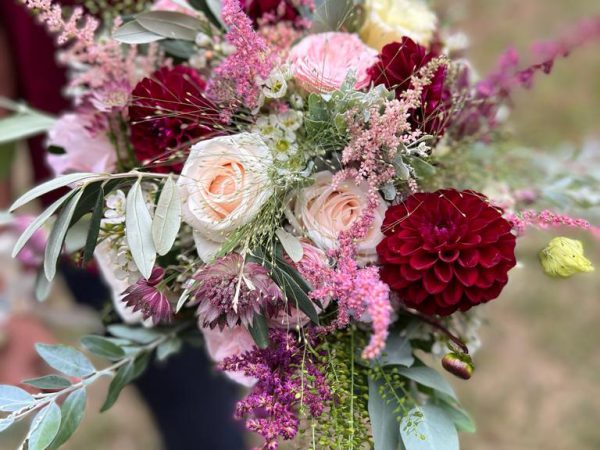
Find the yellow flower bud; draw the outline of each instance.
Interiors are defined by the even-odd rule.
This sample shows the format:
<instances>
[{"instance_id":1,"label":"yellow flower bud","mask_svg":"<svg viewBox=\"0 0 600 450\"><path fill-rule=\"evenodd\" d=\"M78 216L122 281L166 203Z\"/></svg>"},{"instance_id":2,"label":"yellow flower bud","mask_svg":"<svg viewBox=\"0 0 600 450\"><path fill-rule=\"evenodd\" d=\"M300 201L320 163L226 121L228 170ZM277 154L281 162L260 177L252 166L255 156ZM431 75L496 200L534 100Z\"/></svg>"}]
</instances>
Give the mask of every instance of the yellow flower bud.
<instances>
[{"instance_id":1,"label":"yellow flower bud","mask_svg":"<svg viewBox=\"0 0 600 450\"><path fill-rule=\"evenodd\" d=\"M564 237L557 237L552 239L546 248L539 252L539 259L545 273L552 277L561 278L567 278L577 273L592 272L594 268L591 262L584 255L583 245L580 241L571 239Z\"/></svg>"}]
</instances>

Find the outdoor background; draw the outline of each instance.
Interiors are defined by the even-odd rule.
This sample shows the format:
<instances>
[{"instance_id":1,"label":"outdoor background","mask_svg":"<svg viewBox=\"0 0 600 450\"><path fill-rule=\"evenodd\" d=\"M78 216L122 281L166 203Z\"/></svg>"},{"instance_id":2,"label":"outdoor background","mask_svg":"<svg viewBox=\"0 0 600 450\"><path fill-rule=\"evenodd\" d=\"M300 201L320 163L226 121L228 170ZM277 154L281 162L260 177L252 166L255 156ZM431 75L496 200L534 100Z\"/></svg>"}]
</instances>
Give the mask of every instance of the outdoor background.
<instances>
[{"instance_id":1,"label":"outdoor background","mask_svg":"<svg viewBox=\"0 0 600 450\"><path fill-rule=\"evenodd\" d=\"M567 236L585 238L587 254L599 269L595 274L581 275L565 281L556 281L543 276L537 265L536 254L551 235L543 233L532 234L520 243L519 255L524 267L513 270L510 286L486 309L490 322L482 330L484 346L475 358L476 372L471 381L455 383L465 407L473 413L478 426L477 435L462 435L463 450L545 450L600 449L600 294L600 243L591 241L585 236L564 232ZM557 63L554 73L550 77L538 78L532 91L520 92L515 101L517 107L511 118L512 129L519 139L529 145L550 153L565 143L577 146L589 140L600 140L600 41ZM437 8L457 21L458 27L469 34L471 42L470 57L482 74L490 69L499 53L510 43L523 50L533 40L554 37L572 22L600 12L599 0L436 0ZM74 450L159 450L161 446L150 416L134 389L128 389L111 412L96 417L107 386L101 385L94 388L84 425L66 448ZM72 307L64 290L58 288L50 303L35 310L56 330L68 323L68 331L57 336L62 339L81 334L97 326L96 320L88 311ZM14 434L1 437L0 450L13 450L24 430L15 430ZM21 179L27 179L27 174L20 174ZM197 448L203 450L200 441Z\"/></svg>"}]
</instances>

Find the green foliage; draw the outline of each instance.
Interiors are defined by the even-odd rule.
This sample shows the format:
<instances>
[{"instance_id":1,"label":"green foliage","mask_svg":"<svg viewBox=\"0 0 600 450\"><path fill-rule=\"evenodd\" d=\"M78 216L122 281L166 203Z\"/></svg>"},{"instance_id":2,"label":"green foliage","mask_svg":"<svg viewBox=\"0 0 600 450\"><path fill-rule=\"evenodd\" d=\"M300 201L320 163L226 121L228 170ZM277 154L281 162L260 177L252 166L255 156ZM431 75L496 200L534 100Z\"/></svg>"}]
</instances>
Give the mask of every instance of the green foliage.
<instances>
[{"instance_id":1,"label":"green foliage","mask_svg":"<svg viewBox=\"0 0 600 450\"><path fill-rule=\"evenodd\" d=\"M459 445L458 434L453 422L443 409L431 404L425 404L407 415L402 421L400 428L403 443L407 450L459 450ZM419 414L421 419L417 424L412 423L412 414Z\"/></svg>"},{"instance_id":2,"label":"green foliage","mask_svg":"<svg viewBox=\"0 0 600 450\"><path fill-rule=\"evenodd\" d=\"M253 318L253 323L248 329L257 347L261 349L266 349L269 345L269 341L268 328L265 317L261 314L255 314Z\"/></svg>"},{"instance_id":3,"label":"green foliage","mask_svg":"<svg viewBox=\"0 0 600 450\"><path fill-rule=\"evenodd\" d=\"M150 278L156 259L156 251L152 235L152 218L146 204L141 185L141 181L139 178L127 195L126 216L126 232L127 242L133 259L138 269L144 278Z\"/></svg>"}]
</instances>

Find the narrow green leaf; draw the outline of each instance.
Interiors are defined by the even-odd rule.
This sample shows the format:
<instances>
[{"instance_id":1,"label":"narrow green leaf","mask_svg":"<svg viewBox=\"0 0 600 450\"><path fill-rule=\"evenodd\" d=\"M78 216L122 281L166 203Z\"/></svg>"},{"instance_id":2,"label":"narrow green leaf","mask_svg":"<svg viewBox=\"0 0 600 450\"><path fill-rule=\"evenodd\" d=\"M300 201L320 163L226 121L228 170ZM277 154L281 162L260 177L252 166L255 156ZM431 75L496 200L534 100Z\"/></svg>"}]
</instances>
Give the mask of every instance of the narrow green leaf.
<instances>
[{"instance_id":1,"label":"narrow green leaf","mask_svg":"<svg viewBox=\"0 0 600 450\"><path fill-rule=\"evenodd\" d=\"M142 275L147 279L151 276L152 271L156 258L156 252L152 236L152 219L147 207L139 179L132 187L127 196L126 217L126 238L134 261Z\"/></svg>"},{"instance_id":2,"label":"narrow green leaf","mask_svg":"<svg viewBox=\"0 0 600 450\"><path fill-rule=\"evenodd\" d=\"M111 382L109 386L107 397L100 411L103 412L111 408L114 404L118 398L122 390L129 382L131 380L134 368L134 364L132 360L130 362L119 368L115 376Z\"/></svg>"},{"instance_id":3,"label":"narrow green leaf","mask_svg":"<svg viewBox=\"0 0 600 450\"><path fill-rule=\"evenodd\" d=\"M36 299L40 302L45 301L48 297L51 291L52 284L46 277L42 266L38 271L36 275L35 286L34 284L35 295Z\"/></svg>"},{"instance_id":4,"label":"narrow green leaf","mask_svg":"<svg viewBox=\"0 0 600 450\"><path fill-rule=\"evenodd\" d=\"M398 367L397 370L400 375L415 381L420 384L446 394L455 399L457 398L454 390L448 381L440 374L435 370L426 366L414 366L409 368L403 367Z\"/></svg>"},{"instance_id":5,"label":"narrow green leaf","mask_svg":"<svg viewBox=\"0 0 600 450\"><path fill-rule=\"evenodd\" d=\"M9 412L17 411L31 404L35 399L28 393L22 389L14 386L6 385L0 385L0 411Z\"/></svg>"},{"instance_id":6,"label":"narrow green leaf","mask_svg":"<svg viewBox=\"0 0 600 450\"><path fill-rule=\"evenodd\" d=\"M128 340L142 344L147 344L154 341L162 335L154 330L141 327L132 327L119 324L111 325L107 327L109 333L118 338L128 339Z\"/></svg>"},{"instance_id":7,"label":"narrow green leaf","mask_svg":"<svg viewBox=\"0 0 600 450\"><path fill-rule=\"evenodd\" d=\"M134 361L133 369L130 380L127 382L130 382L136 379L146 370L150 363L152 359L152 353L145 351L137 355Z\"/></svg>"},{"instance_id":8,"label":"narrow green leaf","mask_svg":"<svg viewBox=\"0 0 600 450\"><path fill-rule=\"evenodd\" d=\"M0 420L0 432L2 432L9 428L9 427L13 425L14 421L14 418L9 416L1 419Z\"/></svg>"},{"instance_id":9,"label":"narrow green leaf","mask_svg":"<svg viewBox=\"0 0 600 450\"><path fill-rule=\"evenodd\" d=\"M12 257L15 258L24 246L38 229L45 224L48 220L68 198L72 196L74 192L68 192L53 203L31 222L18 239L15 245L12 253Z\"/></svg>"},{"instance_id":10,"label":"narrow green leaf","mask_svg":"<svg viewBox=\"0 0 600 450\"><path fill-rule=\"evenodd\" d=\"M248 329L254 340L257 346L261 349L266 349L269 345L269 341L268 328L265 317L260 314L255 314L254 316L252 325Z\"/></svg>"},{"instance_id":11,"label":"narrow green leaf","mask_svg":"<svg viewBox=\"0 0 600 450\"><path fill-rule=\"evenodd\" d=\"M47 375L42 377L26 380L22 382L34 387L41 389L58 390L62 389L67 388L71 386L71 382L67 379L61 376L55 375Z\"/></svg>"},{"instance_id":12,"label":"narrow green leaf","mask_svg":"<svg viewBox=\"0 0 600 450\"><path fill-rule=\"evenodd\" d=\"M149 11L136 16L136 22L148 31L167 38L194 41L198 33L202 30L203 26L202 22L192 16L182 13L171 11Z\"/></svg>"},{"instance_id":13,"label":"narrow green leaf","mask_svg":"<svg viewBox=\"0 0 600 450\"><path fill-rule=\"evenodd\" d=\"M66 186L83 180L87 178L98 177L98 174L90 173L76 173L72 174L69 174L58 177L44 183L30 190L17 199L11 206L9 210L11 212L17 209L35 199L47 193Z\"/></svg>"},{"instance_id":14,"label":"narrow green leaf","mask_svg":"<svg viewBox=\"0 0 600 450\"><path fill-rule=\"evenodd\" d=\"M306 314L313 323L319 324L319 319L317 311L312 300L308 297L309 287L299 273L281 260L277 260L277 265L273 271L273 277L276 282L284 291L287 297L292 300L297 308Z\"/></svg>"},{"instance_id":15,"label":"narrow green leaf","mask_svg":"<svg viewBox=\"0 0 600 450\"><path fill-rule=\"evenodd\" d=\"M84 248L83 259L86 263L92 260L97 243L101 225L101 221L104 214L104 190L101 189L96 199L96 203L94 207Z\"/></svg>"},{"instance_id":16,"label":"narrow green leaf","mask_svg":"<svg viewBox=\"0 0 600 450\"><path fill-rule=\"evenodd\" d=\"M81 339L81 344L89 351L93 354L110 360L117 360L123 358L125 355L124 351L118 346L112 342L103 337L91 335L90 336L86 336Z\"/></svg>"},{"instance_id":17,"label":"narrow green leaf","mask_svg":"<svg viewBox=\"0 0 600 450\"><path fill-rule=\"evenodd\" d=\"M160 42L160 46L164 49L166 53L170 55L187 61L198 51L197 48L193 42L187 41L166 39Z\"/></svg>"},{"instance_id":18,"label":"narrow green leaf","mask_svg":"<svg viewBox=\"0 0 600 450\"><path fill-rule=\"evenodd\" d=\"M45 450L51 444L59 429L61 421L61 410L55 402L52 402L37 414L32 422L28 438L28 450Z\"/></svg>"},{"instance_id":19,"label":"narrow green leaf","mask_svg":"<svg viewBox=\"0 0 600 450\"><path fill-rule=\"evenodd\" d=\"M51 450L57 449L66 442L75 432L79 426L84 416L86 404L87 396L85 389L78 389L70 394L63 403L61 409L61 414L62 418L60 426L56 436L48 448Z\"/></svg>"},{"instance_id":20,"label":"narrow green leaf","mask_svg":"<svg viewBox=\"0 0 600 450\"><path fill-rule=\"evenodd\" d=\"M163 361L167 360L170 356L179 352L182 346L183 342L180 338L172 338L159 345L157 349L157 358L159 361Z\"/></svg>"},{"instance_id":21,"label":"narrow green leaf","mask_svg":"<svg viewBox=\"0 0 600 450\"><path fill-rule=\"evenodd\" d=\"M85 377L95 372L96 370L89 360L80 352L74 348L61 345L36 344L36 349L38 353L47 364L53 368L69 376L78 377Z\"/></svg>"},{"instance_id":22,"label":"narrow green leaf","mask_svg":"<svg viewBox=\"0 0 600 450\"><path fill-rule=\"evenodd\" d=\"M276 234L284 249L290 258L294 263L298 263L302 259L304 252L302 245L299 239L282 228L281 228L276 231Z\"/></svg>"},{"instance_id":23,"label":"narrow green leaf","mask_svg":"<svg viewBox=\"0 0 600 450\"><path fill-rule=\"evenodd\" d=\"M398 425L397 415L394 411L397 405L393 401L384 399L381 395L381 390L384 389L384 383L378 380L377 381L369 378L369 393L368 408L374 442L374 450L397 450L400 442L400 431Z\"/></svg>"},{"instance_id":24,"label":"narrow green leaf","mask_svg":"<svg viewBox=\"0 0 600 450\"><path fill-rule=\"evenodd\" d=\"M162 40L164 37L148 30L140 25L137 21L133 20L121 26L112 36L114 40L127 44L135 45L136 44L144 44Z\"/></svg>"},{"instance_id":25,"label":"narrow green leaf","mask_svg":"<svg viewBox=\"0 0 600 450\"><path fill-rule=\"evenodd\" d=\"M157 204L152 225L152 235L156 250L159 255L165 255L171 250L179 231L181 223L181 203L178 188L170 175L166 180Z\"/></svg>"},{"instance_id":26,"label":"narrow green leaf","mask_svg":"<svg viewBox=\"0 0 600 450\"><path fill-rule=\"evenodd\" d=\"M47 279L51 282L56 274L57 261L60 255L67 232L77 204L83 193L81 188L68 202L61 212L52 229L46 246L44 260L44 271Z\"/></svg>"},{"instance_id":27,"label":"narrow green leaf","mask_svg":"<svg viewBox=\"0 0 600 450\"><path fill-rule=\"evenodd\" d=\"M404 417L400 426L400 431L403 442L407 450L459 450L459 441L457 431L452 421L448 416L441 408L428 404L417 409L422 413L422 420L419 421L415 429L406 426L411 417L411 413Z\"/></svg>"},{"instance_id":28,"label":"narrow green leaf","mask_svg":"<svg viewBox=\"0 0 600 450\"><path fill-rule=\"evenodd\" d=\"M56 119L48 115L32 110L28 110L25 112L15 114L0 120L0 144L3 144L27 138L47 131L55 124Z\"/></svg>"}]
</instances>

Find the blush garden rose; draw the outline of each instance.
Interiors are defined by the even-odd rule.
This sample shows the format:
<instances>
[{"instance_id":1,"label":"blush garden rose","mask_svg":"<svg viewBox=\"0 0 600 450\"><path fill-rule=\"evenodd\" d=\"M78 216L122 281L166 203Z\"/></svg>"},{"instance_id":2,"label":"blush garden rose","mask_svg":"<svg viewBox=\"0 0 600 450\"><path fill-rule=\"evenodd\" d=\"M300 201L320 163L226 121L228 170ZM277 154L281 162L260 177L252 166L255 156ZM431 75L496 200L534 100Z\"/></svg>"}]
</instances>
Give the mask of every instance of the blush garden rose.
<instances>
[{"instance_id":1,"label":"blush garden rose","mask_svg":"<svg viewBox=\"0 0 600 450\"><path fill-rule=\"evenodd\" d=\"M178 184L182 202L182 219L192 227L199 255L205 261L211 260L215 253L231 232L251 221L270 197L273 192L268 171L273 162L271 152L259 135L251 133L243 133L237 135L217 137L194 145L181 173Z\"/></svg>"}]
</instances>

